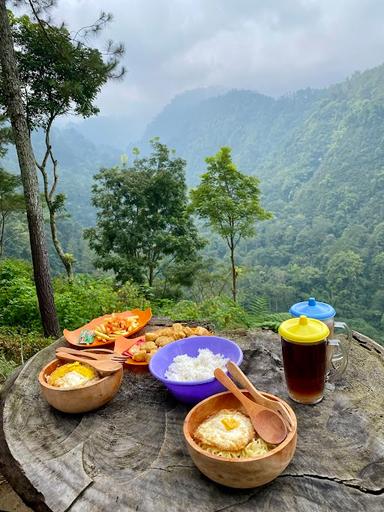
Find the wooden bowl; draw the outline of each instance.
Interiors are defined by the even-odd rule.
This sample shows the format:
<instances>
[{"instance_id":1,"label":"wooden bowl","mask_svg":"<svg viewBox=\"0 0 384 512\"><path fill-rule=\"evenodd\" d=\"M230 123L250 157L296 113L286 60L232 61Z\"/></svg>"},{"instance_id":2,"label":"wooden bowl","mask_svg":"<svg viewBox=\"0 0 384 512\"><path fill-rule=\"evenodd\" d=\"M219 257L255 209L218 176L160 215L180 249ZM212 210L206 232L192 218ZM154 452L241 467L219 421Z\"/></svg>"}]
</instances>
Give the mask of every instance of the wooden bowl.
<instances>
[{"instance_id":1,"label":"wooden bowl","mask_svg":"<svg viewBox=\"0 0 384 512\"><path fill-rule=\"evenodd\" d=\"M189 453L194 463L203 474L217 483L234 488L254 488L265 484L276 478L288 465L292 459L296 448L297 436L297 420L295 414L289 405L284 402L288 409L293 424L293 428L282 443L266 454L252 458L232 459L216 456L205 451L194 441L192 434L201 423L208 417L222 409L234 409L244 412L240 403L229 391L211 396L194 406L186 417L184 423L183 430ZM266 397L283 402L280 398L263 392ZM252 398L247 391L242 391L247 397Z\"/></svg>"},{"instance_id":2,"label":"wooden bowl","mask_svg":"<svg viewBox=\"0 0 384 512\"><path fill-rule=\"evenodd\" d=\"M50 405L63 412L70 413L84 413L98 408L110 401L117 393L120 387L123 376L123 367L118 371L95 382L84 386L72 389L61 389L48 384L45 377L49 375L59 366L66 362L56 359L46 365L41 371L38 377L42 394Z\"/></svg>"}]
</instances>

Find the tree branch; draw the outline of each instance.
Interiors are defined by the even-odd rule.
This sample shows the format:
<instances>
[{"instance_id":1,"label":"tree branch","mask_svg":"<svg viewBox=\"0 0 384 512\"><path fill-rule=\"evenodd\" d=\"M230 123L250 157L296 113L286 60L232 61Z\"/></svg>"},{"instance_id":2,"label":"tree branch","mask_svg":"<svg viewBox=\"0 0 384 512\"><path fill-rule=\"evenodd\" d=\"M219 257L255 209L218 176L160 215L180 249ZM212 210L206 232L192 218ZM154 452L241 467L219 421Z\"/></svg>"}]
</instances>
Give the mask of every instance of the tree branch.
<instances>
[{"instance_id":1,"label":"tree branch","mask_svg":"<svg viewBox=\"0 0 384 512\"><path fill-rule=\"evenodd\" d=\"M31 9L34 16L48 41L53 45L51 46L55 46L54 43L48 34L43 21L40 17L39 15L39 11L35 8L34 2L32 0L28 0ZM45 9L46 9L50 8L49 7L48 5Z\"/></svg>"},{"instance_id":2,"label":"tree branch","mask_svg":"<svg viewBox=\"0 0 384 512\"><path fill-rule=\"evenodd\" d=\"M54 120L57 115L51 115L51 117L49 118L45 133L45 141L46 149L43 160L40 165L36 160L36 165L40 171L43 177L44 190L44 194L47 204L48 208L51 209L52 201L52 190L56 189L57 176L55 176L54 183L49 191L49 184L48 175L46 169L47 162L52 153L52 148L50 142L50 131Z\"/></svg>"}]
</instances>

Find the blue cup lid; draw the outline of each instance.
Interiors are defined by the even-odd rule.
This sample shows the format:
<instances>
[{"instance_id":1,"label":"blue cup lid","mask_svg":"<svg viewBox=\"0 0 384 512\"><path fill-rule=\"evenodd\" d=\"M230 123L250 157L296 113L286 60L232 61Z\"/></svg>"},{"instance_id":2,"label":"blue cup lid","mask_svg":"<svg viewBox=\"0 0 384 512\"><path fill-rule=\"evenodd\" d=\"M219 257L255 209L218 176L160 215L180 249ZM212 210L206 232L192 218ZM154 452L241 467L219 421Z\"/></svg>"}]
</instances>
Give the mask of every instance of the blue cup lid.
<instances>
[{"instance_id":1,"label":"blue cup lid","mask_svg":"<svg viewBox=\"0 0 384 512\"><path fill-rule=\"evenodd\" d=\"M310 318L321 320L334 317L336 313L335 309L330 305L326 303L316 301L315 298L310 297L307 301L300 302L292 305L288 312L295 317L300 317L301 315L305 315Z\"/></svg>"}]
</instances>

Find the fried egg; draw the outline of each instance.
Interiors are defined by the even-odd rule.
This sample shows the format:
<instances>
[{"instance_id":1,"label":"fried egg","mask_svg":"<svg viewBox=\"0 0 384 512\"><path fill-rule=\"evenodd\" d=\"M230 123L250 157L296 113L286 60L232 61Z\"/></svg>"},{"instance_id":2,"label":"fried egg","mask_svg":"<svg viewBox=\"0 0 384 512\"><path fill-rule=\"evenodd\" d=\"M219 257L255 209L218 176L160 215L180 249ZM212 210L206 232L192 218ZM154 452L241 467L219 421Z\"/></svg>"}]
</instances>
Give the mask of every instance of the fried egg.
<instances>
[{"instance_id":1,"label":"fried egg","mask_svg":"<svg viewBox=\"0 0 384 512\"><path fill-rule=\"evenodd\" d=\"M241 450L254 438L255 434L252 424L249 418L237 410L224 409L211 416L199 425L194 434L195 439L201 443L223 450L232 451L237 451Z\"/></svg>"}]
</instances>

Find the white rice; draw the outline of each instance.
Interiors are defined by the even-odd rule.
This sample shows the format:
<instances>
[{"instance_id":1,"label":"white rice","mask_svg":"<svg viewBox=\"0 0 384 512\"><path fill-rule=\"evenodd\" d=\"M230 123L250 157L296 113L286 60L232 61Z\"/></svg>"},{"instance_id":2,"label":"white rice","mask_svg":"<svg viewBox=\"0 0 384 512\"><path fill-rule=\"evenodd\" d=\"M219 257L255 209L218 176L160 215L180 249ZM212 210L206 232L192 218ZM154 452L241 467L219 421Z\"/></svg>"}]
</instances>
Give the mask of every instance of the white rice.
<instances>
[{"instance_id":1,"label":"white rice","mask_svg":"<svg viewBox=\"0 0 384 512\"><path fill-rule=\"evenodd\" d=\"M221 354L215 354L209 349L198 349L199 353L197 357L192 357L185 354L181 355L175 357L165 373L165 377L170 380L182 382L207 380L214 377L214 369L219 368L226 370L226 365L230 358L226 358Z\"/></svg>"}]
</instances>

